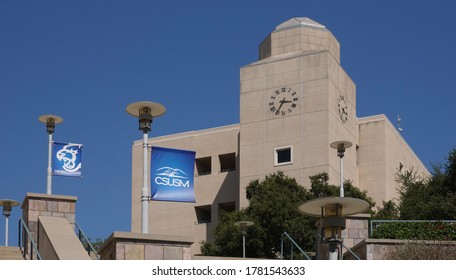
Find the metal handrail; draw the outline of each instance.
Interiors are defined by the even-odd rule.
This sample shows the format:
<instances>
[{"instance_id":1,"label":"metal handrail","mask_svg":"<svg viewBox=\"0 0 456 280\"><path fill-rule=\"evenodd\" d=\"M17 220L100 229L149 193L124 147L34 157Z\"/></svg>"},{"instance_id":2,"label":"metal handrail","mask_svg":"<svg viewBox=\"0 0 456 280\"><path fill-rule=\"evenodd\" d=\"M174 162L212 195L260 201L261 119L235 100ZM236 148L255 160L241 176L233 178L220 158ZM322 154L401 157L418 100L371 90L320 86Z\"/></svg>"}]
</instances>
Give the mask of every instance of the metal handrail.
<instances>
[{"instance_id":1,"label":"metal handrail","mask_svg":"<svg viewBox=\"0 0 456 280\"><path fill-rule=\"evenodd\" d=\"M80 241L83 245L84 247L84 241L88 245L86 249L90 257L90 253L92 250L98 260L100 260L100 258L97 252L94 248L90 241L82 230L80 226L75 222L75 224L78 230L78 237Z\"/></svg>"},{"instance_id":2,"label":"metal handrail","mask_svg":"<svg viewBox=\"0 0 456 280\"><path fill-rule=\"evenodd\" d=\"M300 247L291 237L287 232L284 232L281 236L281 254L280 258L282 261L283 257L283 251L284 245L283 241L285 236L292 244L291 249L291 259L293 259L293 245L297 247L300 252L304 255L307 260L311 260L311 259Z\"/></svg>"},{"instance_id":3,"label":"metal handrail","mask_svg":"<svg viewBox=\"0 0 456 280\"><path fill-rule=\"evenodd\" d=\"M22 233L22 229L25 229L26 232L31 244L32 250L30 253L30 258L32 261L33 257L33 252L35 252L38 260L42 260L42 258L37 248L36 242L34 240L27 226L22 218L20 218L18 224L19 228L18 233L18 247L22 248L23 252L23 256L25 260L27 254L26 249L26 244L20 244L23 242L21 237Z\"/></svg>"},{"instance_id":4,"label":"metal handrail","mask_svg":"<svg viewBox=\"0 0 456 280\"><path fill-rule=\"evenodd\" d=\"M349 248L343 243L341 243L342 246L356 258L356 260L362 260L357 256L359 255L357 255Z\"/></svg>"}]
</instances>

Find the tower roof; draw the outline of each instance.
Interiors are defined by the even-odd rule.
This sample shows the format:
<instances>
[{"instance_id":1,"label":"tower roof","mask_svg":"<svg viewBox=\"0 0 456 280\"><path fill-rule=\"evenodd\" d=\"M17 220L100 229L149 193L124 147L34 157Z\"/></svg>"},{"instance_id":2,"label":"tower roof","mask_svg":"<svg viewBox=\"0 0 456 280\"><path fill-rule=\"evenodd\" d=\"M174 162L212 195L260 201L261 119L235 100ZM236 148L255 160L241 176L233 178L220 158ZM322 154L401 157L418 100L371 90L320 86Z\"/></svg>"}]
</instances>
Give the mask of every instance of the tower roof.
<instances>
[{"instance_id":1,"label":"tower roof","mask_svg":"<svg viewBox=\"0 0 456 280\"><path fill-rule=\"evenodd\" d=\"M278 31L280 30L292 28L305 26L310 27L325 29L325 26L318 23L306 17L296 17L288 20L282 23L276 27L274 31Z\"/></svg>"}]
</instances>

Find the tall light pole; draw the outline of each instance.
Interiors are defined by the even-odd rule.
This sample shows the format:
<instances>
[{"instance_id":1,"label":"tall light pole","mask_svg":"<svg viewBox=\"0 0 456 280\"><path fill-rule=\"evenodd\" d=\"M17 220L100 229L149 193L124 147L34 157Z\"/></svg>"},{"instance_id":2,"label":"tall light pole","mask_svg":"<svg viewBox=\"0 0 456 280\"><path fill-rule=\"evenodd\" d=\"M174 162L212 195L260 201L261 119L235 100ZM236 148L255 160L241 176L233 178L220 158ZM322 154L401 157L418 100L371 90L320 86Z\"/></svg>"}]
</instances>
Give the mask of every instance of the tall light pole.
<instances>
[{"instance_id":1,"label":"tall light pole","mask_svg":"<svg viewBox=\"0 0 456 280\"><path fill-rule=\"evenodd\" d=\"M322 232L323 241L329 246L328 259L333 260L338 260L343 258L341 244L342 246L342 230L344 230L346 226L346 216L364 212L369 209L369 203L363 200L349 197L344 197L344 177L343 160L345 149L351 147L352 143L348 141L337 141L330 144L330 147L337 150L337 155L340 159L340 197L325 197L307 201L298 207L298 211L304 215L320 217L320 225Z\"/></svg>"},{"instance_id":2,"label":"tall light pole","mask_svg":"<svg viewBox=\"0 0 456 280\"><path fill-rule=\"evenodd\" d=\"M154 117L158 117L164 114L166 110L164 106L158 103L146 101L142 101L129 104L126 109L127 113L133 116L138 118L139 122L139 130L143 131L143 184L141 194L141 233L148 233L148 205L150 197L149 195L148 180L147 182L148 176L147 172L148 170L148 132L151 131L151 126Z\"/></svg>"},{"instance_id":3,"label":"tall light pole","mask_svg":"<svg viewBox=\"0 0 456 280\"><path fill-rule=\"evenodd\" d=\"M344 177L343 173L344 173L343 163L343 159L345 151L345 149L351 147L352 143L348 141L337 141L330 144L330 147L336 149L337 151L337 155L340 159L340 197L344 197Z\"/></svg>"},{"instance_id":4,"label":"tall light pole","mask_svg":"<svg viewBox=\"0 0 456 280\"><path fill-rule=\"evenodd\" d=\"M8 223L9 217L11 214L12 207L19 205L19 202L15 200L7 199L4 199L0 200L0 206L3 206L3 214L5 217L5 246L8 246Z\"/></svg>"},{"instance_id":5,"label":"tall light pole","mask_svg":"<svg viewBox=\"0 0 456 280\"><path fill-rule=\"evenodd\" d=\"M53 142L52 135L55 131L55 125L63 122L63 118L60 117L55 115L43 115L39 117L39 121L46 124L46 128L49 135L48 146L48 158L47 179L47 194L52 194L52 165L51 167L52 161L52 144Z\"/></svg>"},{"instance_id":6,"label":"tall light pole","mask_svg":"<svg viewBox=\"0 0 456 280\"><path fill-rule=\"evenodd\" d=\"M254 223L250 221L240 221L235 223L235 226L238 226L242 235L243 239L243 258L246 258L246 252L245 241L245 237L247 233L247 228L253 225L254 225Z\"/></svg>"}]
</instances>

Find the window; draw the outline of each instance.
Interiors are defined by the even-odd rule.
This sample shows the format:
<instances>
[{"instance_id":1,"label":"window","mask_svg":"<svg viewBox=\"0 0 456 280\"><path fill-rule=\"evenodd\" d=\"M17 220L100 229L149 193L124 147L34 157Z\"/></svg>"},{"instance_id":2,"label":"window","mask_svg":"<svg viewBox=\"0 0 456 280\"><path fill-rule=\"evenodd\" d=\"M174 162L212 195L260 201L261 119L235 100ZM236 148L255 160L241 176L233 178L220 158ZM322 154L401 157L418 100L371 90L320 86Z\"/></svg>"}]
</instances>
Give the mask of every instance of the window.
<instances>
[{"instance_id":1,"label":"window","mask_svg":"<svg viewBox=\"0 0 456 280\"><path fill-rule=\"evenodd\" d=\"M235 202L233 201L231 202L229 202L219 203L218 208L219 206L219 212L221 211L230 212L234 212L235 210Z\"/></svg>"},{"instance_id":2,"label":"window","mask_svg":"<svg viewBox=\"0 0 456 280\"><path fill-rule=\"evenodd\" d=\"M195 160L196 167L197 171L197 175L199 176L211 174L211 157L205 157L203 158L199 158Z\"/></svg>"},{"instance_id":3,"label":"window","mask_svg":"<svg viewBox=\"0 0 456 280\"><path fill-rule=\"evenodd\" d=\"M195 207L195 211L197 219L197 223L199 224L206 223L210 223L211 221L211 205L203 205L205 206L201 206Z\"/></svg>"},{"instance_id":4,"label":"window","mask_svg":"<svg viewBox=\"0 0 456 280\"><path fill-rule=\"evenodd\" d=\"M274 165L276 166L281 165L292 164L293 162L292 146L287 146L289 147L283 147L275 148L274 151Z\"/></svg>"},{"instance_id":5,"label":"window","mask_svg":"<svg viewBox=\"0 0 456 280\"><path fill-rule=\"evenodd\" d=\"M235 170L236 162L236 160L235 153L227 153L229 154L225 154L219 155L220 167L220 172L226 172Z\"/></svg>"}]
</instances>

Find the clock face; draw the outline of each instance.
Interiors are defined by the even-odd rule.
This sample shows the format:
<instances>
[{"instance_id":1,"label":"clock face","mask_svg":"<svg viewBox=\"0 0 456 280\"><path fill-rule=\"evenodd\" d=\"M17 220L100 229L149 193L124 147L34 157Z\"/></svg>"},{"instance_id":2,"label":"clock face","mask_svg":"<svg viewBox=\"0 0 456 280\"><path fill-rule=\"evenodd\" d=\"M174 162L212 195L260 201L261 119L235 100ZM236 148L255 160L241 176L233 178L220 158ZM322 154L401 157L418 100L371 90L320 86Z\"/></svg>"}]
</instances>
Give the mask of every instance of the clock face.
<instances>
[{"instance_id":1,"label":"clock face","mask_svg":"<svg viewBox=\"0 0 456 280\"><path fill-rule=\"evenodd\" d=\"M346 98L342 95L340 95L338 99L338 103L339 115L342 122L342 123L346 123L348 119L348 110Z\"/></svg>"},{"instance_id":2,"label":"clock face","mask_svg":"<svg viewBox=\"0 0 456 280\"><path fill-rule=\"evenodd\" d=\"M291 113L297 106L298 99L296 91L288 87L283 87L275 90L274 94L270 97L269 108L270 112L278 116L284 116Z\"/></svg>"}]
</instances>

